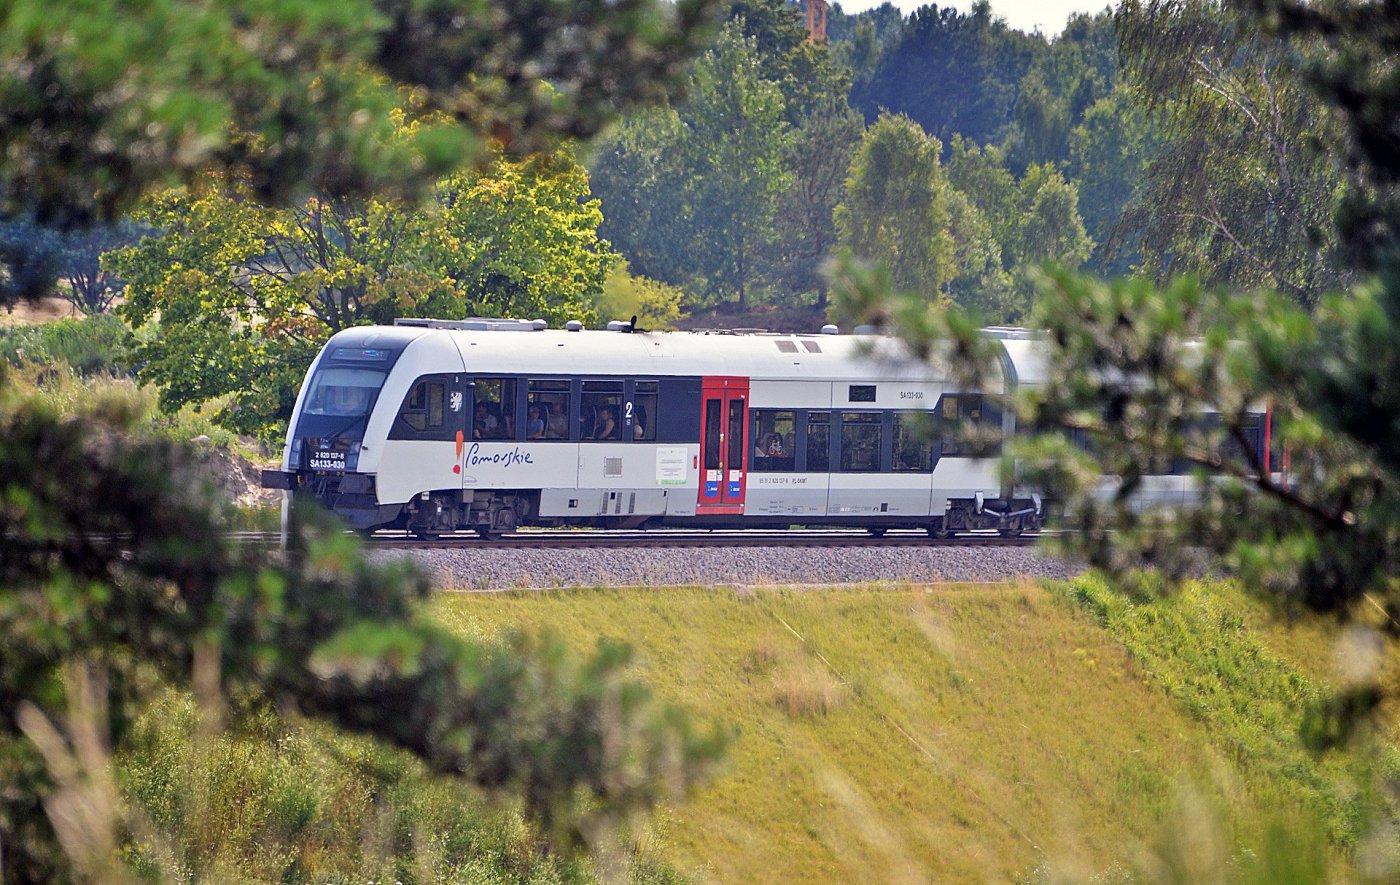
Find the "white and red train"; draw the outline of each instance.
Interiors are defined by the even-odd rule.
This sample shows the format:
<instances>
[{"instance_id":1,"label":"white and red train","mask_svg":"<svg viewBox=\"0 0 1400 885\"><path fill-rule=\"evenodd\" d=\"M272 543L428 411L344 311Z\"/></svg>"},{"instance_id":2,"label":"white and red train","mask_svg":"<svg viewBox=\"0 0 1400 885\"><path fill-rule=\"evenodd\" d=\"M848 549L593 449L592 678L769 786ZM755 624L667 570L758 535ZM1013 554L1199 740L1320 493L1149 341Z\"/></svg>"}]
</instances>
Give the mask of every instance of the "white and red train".
<instances>
[{"instance_id":1,"label":"white and red train","mask_svg":"<svg viewBox=\"0 0 1400 885\"><path fill-rule=\"evenodd\" d=\"M281 470L264 473L264 485L315 498L358 529L401 528L425 538L465 528L489 535L525 525L756 527L811 525L925 529L934 536L987 528L1011 535L1039 529L1045 513L1037 495L1003 487L996 454L959 444L969 423L1005 437L1016 432L1014 416L996 410L992 397L1043 381L1043 361L1031 336L1019 330L989 330L1003 356L988 389L961 390L939 366L913 360L899 342L874 335L836 335L834 326L812 335L640 332L616 322L606 331L548 330L540 320L401 320L391 327L358 327L334 335L309 370L294 409ZM1140 492L1146 502L1172 503L1186 496L1190 478L1180 473L1149 477Z\"/></svg>"}]
</instances>

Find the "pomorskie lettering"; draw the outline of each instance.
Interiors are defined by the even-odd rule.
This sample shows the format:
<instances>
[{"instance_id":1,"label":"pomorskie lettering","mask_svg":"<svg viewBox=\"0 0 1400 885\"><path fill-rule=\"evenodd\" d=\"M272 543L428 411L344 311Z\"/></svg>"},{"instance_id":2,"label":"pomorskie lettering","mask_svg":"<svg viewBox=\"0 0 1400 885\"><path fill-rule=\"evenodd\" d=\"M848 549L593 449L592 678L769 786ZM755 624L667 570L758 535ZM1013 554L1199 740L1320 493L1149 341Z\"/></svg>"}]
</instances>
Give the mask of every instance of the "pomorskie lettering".
<instances>
[{"instance_id":1,"label":"pomorskie lettering","mask_svg":"<svg viewBox=\"0 0 1400 885\"><path fill-rule=\"evenodd\" d=\"M466 466L491 465L510 467L521 464L533 464L532 452L524 451L518 446L508 451L491 454L481 454L481 443L473 443L467 453L465 460Z\"/></svg>"}]
</instances>

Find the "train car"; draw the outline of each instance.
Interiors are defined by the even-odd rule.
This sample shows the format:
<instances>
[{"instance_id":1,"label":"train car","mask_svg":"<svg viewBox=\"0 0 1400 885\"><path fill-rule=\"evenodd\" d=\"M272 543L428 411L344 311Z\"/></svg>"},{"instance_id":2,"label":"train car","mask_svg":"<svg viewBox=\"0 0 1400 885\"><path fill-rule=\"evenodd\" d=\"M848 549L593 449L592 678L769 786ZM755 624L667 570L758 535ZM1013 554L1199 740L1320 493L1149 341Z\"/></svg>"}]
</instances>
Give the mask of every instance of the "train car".
<instances>
[{"instance_id":1,"label":"train car","mask_svg":"<svg viewBox=\"0 0 1400 885\"><path fill-rule=\"evenodd\" d=\"M831 525L863 527L877 534L891 528L920 528L937 535L983 528L1012 534L1039 529L1043 510L1037 497L1001 487L997 453L959 444L968 425L996 435L1014 433L1014 418L996 411L990 399L1018 383L1018 362L1034 376L1038 365L1031 343L1011 330L989 333L1002 344L1001 370L984 390L959 390L937 364L916 360L893 338L823 333L791 335L637 331L619 322L605 330L547 329L542 321L408 319L389 327L359 327L335 334L309 369L295 406L281 469L264 474L264 485L314 498L361 530L398 527L424 538L466 528L487 536L525 525L756 527Z\"/></svg>"}]
</instances>

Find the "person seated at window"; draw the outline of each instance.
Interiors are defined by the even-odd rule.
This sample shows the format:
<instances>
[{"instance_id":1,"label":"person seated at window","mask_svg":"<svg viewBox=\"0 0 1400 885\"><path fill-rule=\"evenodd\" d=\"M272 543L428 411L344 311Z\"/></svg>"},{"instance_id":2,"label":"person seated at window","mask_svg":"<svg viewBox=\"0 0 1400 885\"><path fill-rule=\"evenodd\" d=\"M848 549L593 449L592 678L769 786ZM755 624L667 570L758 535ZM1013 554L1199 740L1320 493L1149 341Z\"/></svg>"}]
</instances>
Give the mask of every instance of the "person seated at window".
<instances>
[{"instance_id":1,"label":"person seated at window","mask_svg":"<svg viewBox=\"0 0 1400 885\"><path fill-rule=\"evenodd\" d=\"M617 439L618 428L613 408L609 406L599 408L596 421L590 438L598 440Z\"/></svg>"},{"instance_id":2,"label":"person seated at window","mask_svg":"<svg viewBox=\"0 0 1400 885\"><path fill-rule=\"evenodd\" d=\"M532 439L537 439L544 438L546 425L542 413L541 406L537 404L532 404L528 406L527 415L527 438Z\"/></svg>"},{"instance_id":3,"label":"person seated at window","mask_svg":"<svg viewBox=\"0 0 1400 885\"><path fill-rule=\"evenodd\" d=\"M499 420L493 413L488 402L483 401L476 404L473 434L474 438L479 439L496 438L500 436L501 425Z\"/></svg>"},{"instance_id":4,"label":"person seated at window","mask_svg":"<svg viewBox=\"0 0 1400 885\"><path fill-rule=\"evenodd\" d=\"M555 399L549 403L549 411L546 423L546 437L553 439L564 439L568 437L568 422L566 402L562 399Z\"/></svg>"}]
</instances>

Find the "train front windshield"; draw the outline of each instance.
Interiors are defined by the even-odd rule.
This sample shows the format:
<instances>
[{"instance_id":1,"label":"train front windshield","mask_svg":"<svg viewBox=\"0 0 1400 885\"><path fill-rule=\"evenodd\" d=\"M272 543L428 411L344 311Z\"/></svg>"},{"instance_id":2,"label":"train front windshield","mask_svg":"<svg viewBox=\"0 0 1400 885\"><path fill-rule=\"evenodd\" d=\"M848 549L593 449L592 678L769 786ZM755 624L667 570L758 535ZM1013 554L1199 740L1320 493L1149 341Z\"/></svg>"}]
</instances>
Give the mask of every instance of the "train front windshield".
<instances>
[{"instance_id":1,"label":"train front windshield","mask_svg":"<svg viewBox=\"0 0 1400 885\"><path fill-rule=\"evenodd\" d=\"M302 412L309 416L356 418L367 416L386 377L387 372L366 368L337 367L322 369L315 374Z\"/></svg>"}]
</instances>

